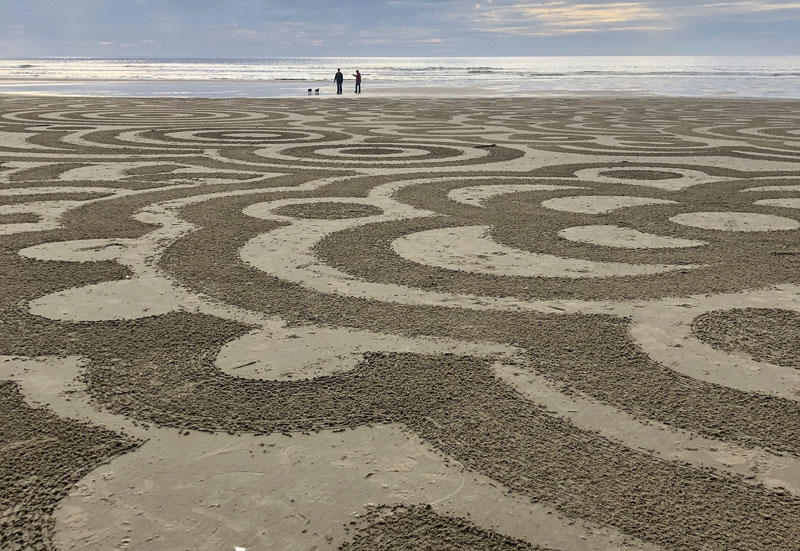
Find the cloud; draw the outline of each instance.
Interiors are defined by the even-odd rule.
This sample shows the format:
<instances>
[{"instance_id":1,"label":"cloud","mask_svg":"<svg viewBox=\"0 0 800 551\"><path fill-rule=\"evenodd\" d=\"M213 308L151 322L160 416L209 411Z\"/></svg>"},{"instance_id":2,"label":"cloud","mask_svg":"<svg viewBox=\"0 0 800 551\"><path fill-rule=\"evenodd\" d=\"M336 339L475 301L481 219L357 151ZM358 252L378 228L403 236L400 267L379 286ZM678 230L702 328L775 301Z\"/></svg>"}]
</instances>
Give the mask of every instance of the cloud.
<instances>
[{"instance_id":1,"label":"cloud","mask_svg":"<svg viewBox=\"0 0 800 551\"><path fill-rule=\"evenodd\" d=\"M800 19L800 2L761 2L754 0L734 2L703 3L678 0L674 2L653 0L631 1L581 1L557 0L542 2L511 0L498 0L476 4L472 17L475 31L526 36L555 36L563 34L609 32L650 32L675 30L697 21L714 20L720 21L740 15L782 11L797 12L794 16Z\"/></svg>"},{"instance_id":2,"label":"cloud","mask_svg":"<svg viewBox=\"0 0 800 551\"><path fill-rule=\"evenodd\" d=\"M232 35L237 38L250 39L256 39L261 36L261 32L251 29L235 29L232 31Z\"/></svg>"},{"instance_id":3,"label":"cloud","mask_svg":"<svg viewBox=\"0 0 800 551\"><path fill-rule=\"evenodd\" d=\"M800 9L800 3L793 2L783 3L768 3L753 1L743 1L739 2L723 2L711 4L705 4L700 7L705 8L715 8L739 10L746 12L773 11L780 10L791 10Z\"/></svg>"},{"instance_id":4,"label":"cloud","mask_svg":"<svg viewBox=\"0 0 800 551\"><path fill-rule=\"evenodd\" d=\"M777 53L800 54L800 0L375 0L367 3L360 0L269 0L191 0L72 0L63 3L46 0L0 0L0 49L5 57L121 55L156 55L166 57L269 57L301 56L496 55L598 54Z\"/></svg>"},{"instance_id":5,"label":"cloud","mask_svg":"<svg viewBox=\"0 0 800 551\"><path fill-rule=\"evenodd\" d=\"M518 2L483 6L475 19L479 30L491 32L507 32L512 34L533 35L553 35L580 32L592 32L615 29L626 23L637 23L637 27L652 27L657 25L642 25L664 19L664 12L654 6L639 2L572 3L564 1L552 1L543 3ZM511 22L515 23L511 26L505 25Z\"/></svg>"}]
</instances>

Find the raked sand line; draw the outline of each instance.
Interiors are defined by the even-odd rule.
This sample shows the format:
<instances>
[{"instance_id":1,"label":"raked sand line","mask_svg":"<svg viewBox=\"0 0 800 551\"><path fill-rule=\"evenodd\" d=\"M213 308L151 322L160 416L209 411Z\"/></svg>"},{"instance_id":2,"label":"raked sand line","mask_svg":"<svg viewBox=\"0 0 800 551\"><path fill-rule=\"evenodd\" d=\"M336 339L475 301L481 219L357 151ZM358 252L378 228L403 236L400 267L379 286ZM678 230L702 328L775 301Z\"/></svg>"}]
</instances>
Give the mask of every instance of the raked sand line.
<instances>
[{"instance_id":1,"label":"raked sand line","mask_svg":"<svg viewBox=\"0 0 800 551\"><path fill-rule=\"evenodd\" d=\"M506 363L497 363L494 367L497 374L525 396L555 413L568 419L581 429L595 431L635 449L647 450L667 460L675 460L714 469L720 472L738 475L771 488L782 488L800 497L800 460L792 456L775 454L755 448L747 448L680 430L652 421L644 421L610 406L573 392L564 393L552 382L522 364Z\"/></svg>"},{"instance_id":2,"label":"raked sand line","mask_svg":"<svg viewBox=\"0 0 800 551\"><path fill-rule=\"evenodd\" d=\"M30 232L41 232L58 229L62 226L61 221L62 217L71 211L96 202L109 201L128 196L151 193L172 189L183 189L200 188L209 183L226 183L230 181L218 179L214 182L185 182L141 190L109 189L112 193L106 196L93 198L80 201L39 201L7 205L0 205L0 214L35 214L38 218L38 222L4 224L0 226L0 235L11 235ZM260 178L267 178L279 176L282 174L270 173L260 174ZM122 167L111 169L117 176L121 178ZM151 166L152 162L145 165ZM94 170L95 166L88 169ZM80 191L86 191L82 187ZM56 188L45 188L55 190Z\"/></svg>"},{"instance_id":3,"label":"raked sand line","mask_svg":"<svg viewBox=\"0 0 800 551\"><path fill-rule=\"evenodd\" d=\"M800 400L800 372L791 368L763 362L757 362L743 356L718 350L692 336L691 322L698 316L710 311L744 307L763 308L777 308L800 311L800 289L787 292L776 290L757 291L732 295L697 297L682 300L668 299L661 301L654 301L632 311L633 323L630 332L635 341L652 359L672 369L698 379L740 390L770 394L792 400Z\"/></svg>"},{"instance_id":4,"label":"raked sand line","mask_svg":"<svg viewBox=\"0 0 800 551\"><path fill-rule=\"evenodd\" d=\"M701 315L692 321L692 329L695 337L716 348L735 354L745 355L753 359L800 370L800 312L785 309L769 308L734 308L725 310L718 310Z\"/></svg>"},{"instance_id":5,"label":"raked sand line","mask_svg":"<svg viewBox=\"0 0 800 551\"><path fill-rule=\"evenodd\" d=\"M351 330L310 327L286 328L277 323L261 331L252 333L231 342L222 349L216 363L222 370L239 377L275 380L294 380L317 377L352 369L365 352L378 351L467 354L480 356L499 355L512 362L507 370L498 371L507 381L539 403L544 395L546 406L559 405L559 413L573 420L580 427L599 432L623 441L634 448L642 447L644 442L666 457L750 476L769 485L797 491L796 482L788 474L799 470L782 466L777 457L755 450L748 450L727 443L700 438L687 433L645 424L614 408L562 394L542 377L536 378L529 369L521 373L515 366L520 360L513 358L518 353L506 346L472 343L426 338L410 339ZM102 319L109 307L101 300L92 299L78 309L85 317L72 316L75 321ZM48 303L36 301L34 313L50 317L59 316L48 310ZM140 316L139 310L132 310L130 303L126 310L106 319L120 319ZM222 308L201 308L219 314ZM154 304L167 303L162 297L156 297ZM577 419L572 414L580 411L584 415ZM128 304L138 295L128 296ZM93 306L99 310L95 313L90 310Z\"/></svg>"},{"instance_id":6,"label":"raked sand line","mask_svg":"<svg viewBox=\"0 0 800 551\"><path fill-rule=\"evenodd\" d=\"M367 397L370 402L376 398L381 402L388 398L390 404L395 398L380 387L388 382L388 388L396 388L398 373L413 374L411 386L423 392L420 402L403 400L404 407L411 407L412 417L405 417L410 428L424 435L427 441L437 442L437 447L443 445L449 449L455 446L457 458L466 451L465 464L482 466L487 458L482 458L481 453L473 454L473 448L465 449L462 441L452 439L450 430L440 433L443 437L436 438L441 423L449 427L460 424L459 408L469 404L469 409L475 406L476 398L480 405L472 414L477 414L481 422L466 429L469 434L465 435L469 442L474 441L478 450L485 449L487 435L496 435L499 431L505 434L503 442L510 442L515 455L521 460L528 462L532 456L519 454L530 454L538 447L544 447L543 453L562 449L565 436L572 443L569 447L572 454L579 454L590 468L588 472L593 478L601 474L597 471L598 463L605 466L601 472L608 473L608 457L601 461L592 459L583 451L575 449L575 443L589 445L605 457L612 454L627 465L630 461L648 471L650 477L645 481L639 474L635 475L638 481L632 481L639 489L632 495L632 488L627 486L619 489L612 489L610 495L623 497L626 503L629 499L641 499L642 493L653 494L652 481L663 490L657 491L661 496L663 491L670 495L675 493L671 487L663 487L664 484L672 484L675 476L686 477L689 492L686 503L680 503L678 515L688 515L687 508L693 510L699 506L697 490L704 488L703 495L710 492L717 501L723 491L728 497L728 502L737 508L757 506L767 508L770 514L782 519L786 516L786 512L782 512L764 501L769 497L764 490L757 487L745 487L732 480L712 477L676 464L654 460L643 454L632 453L620 447L588 434L576 433L571 429L557 438L548 427L563 425L557 419L547 416L548 420L543 416L543 412L533 409L518 397L504 392L500 395L495 394L504 387L486 373L475 373L462 382L440 380L448 386L465 386L463 394L457 391L453 396L455 410L451 412L450 407L441 410L442 405L438 400L431 402L431 391L435 395L440 391L427 385L423 388L419 387L417 377L422 376L423 380L438 372L443 367L451 366L462 371L475 363L464 359L448 358L421 357L416 355L390 357L386 356L373 356L370 360L371 367L355 378L350 377L353 382L368 382L361 376L372 377L369 373L373 367L379 369L386 367L378 374L376 393ZM542 474L541 481L545 486L538 485L532 489L526 481L519 489L532 497L540 493L547 501L554 500L558 503L560 499L551 493L556 489L551 478L555 475L555 480L560 480L563 475L558 472L550 474L549 469L562 464L566 457L562 458L560 453L555 453L554 463L549 466L538 464L531 465L534 470ZM285 412L289 415L299 415L306 408L296 400L307 401L302 395L297 395L295 400L285 402L281 399L276 397L290 409ZM487 407L490 403L493 411L500 407L507 422L497 426L486 418ZM587 498L591 502L598 503L607 507L616 502L593 492ZM648 511L647 516L651 516L660 524L664 524L666 508L657 505L655 514ZM426 410L432 406L428 417L416 419L412 411L420 406ZM576 503L564 502L568 510L581 510L586 507L582 500ZM318 398L325 402L323 396L331 391L336 392L335 388L325 389L323 385L316 385L319 389ZM522 426L531 427L530 423L535 423L536 430L531 434L519 433ZM501 467L495 474L495 478L499 475L501 480L509 476L517 476L513 473L508 473ZM527 420L523 423L513 424L511 416L513 410L513 415L521 415ZM674 536L680 540L696 541L696 536L690 535L678 536ZM643 531L652 539L661 539L660 531L656 537L650 529ZM625 522L631 513L625 510L621 519L615 522ZM285 383L270 385L277 390L287 387ZM763 532L766 523L759 520L758 532ZM482 398L476 393L481 388L489 394ZM671 518L677 512L671 507L667 516ZM579 489L568 487L567 492L573 494ZM704 517L708 515L716 517L716 513L703 513ZM299 412L293 414L289 412L300 407ZM604 480L599 486L604 486L609 482ZM394 365L395 361L401 361L402 365ZM415 365L418 361L423 361L423 365ZM242 407L248 408L247 404L243 402ZM622 466L626 471L631 467ZM507 427L515 427L510 432ZM788 535L780 535L783 540ZM668 531L675 532L671 526ZM333 383L332 379L324 383ZM785 520L781 520L781 525L785 524ZM598 513L591 512L596 517ZM490 399L494 396L499 399ZM367 409L371 409L366 403Z\"/></svg>"},{"instance_id":7,"label":"raked sand line","mask_svg":"<svg viewBox=\"0 0 800 551\"><path fill-rule=\"evenodd\" d=\"M243 260L257 268L285 280L301 284L316 291L407 304L420 304L477 309L501 309L512 310L527 309L546 312L568 312L609 313L618 307L628 309L625 304L605 301L553 300L529 301L512 298L502 298L437 292L386 283L363 281L319 261L312 250L324 238L337 232L374 222L428 216L434 214L398 202L392 198L397 191L426 180L413 180L379 186L372 191L367 199L356 198L336 199L292 199L271 201L250 205L243 211L247 216L290 223L288 227L277 229L253 238L241 248L240 255ZM273 213L284 206L326 201L342 201L372 205L383 210L384 216L339 220L298 220Z\"/></svg>"},{"instance_id":8,"label":"raked sand line","mask_svg":"<svg viewBox=\"0 0 800 551\"><path fill-rule=\"evenodd\" d=\"M507 347L460 343L438 339L411 340L347 330L333 330L321 328L283 328L280 322L268 324L263 332L252 334L227 344L216 364L233 375L281 380L290 369L293 376L286 380L318 376L351 368L365 351L384 350L400 351L423 350L429 345L432 351L449 351L454 353L476 355L513 353ZM785 468L778 466L766 468L763 476L758 467L771 464L768 455L713 441L704 446L697 443L697 436L686 436L700 452L693 455L680 446L657 446L664 456L716 467L724 471L749 473L748 469L757 468L757 479L769 484L793 488L792 482L775 473ZM141 289L132 288L115 303L109 303L101 288L106 284L83 289L87 294L81 297L80 308L73 310L72 319L121 319L155 314L133 308L158 308L166 303L178 309L186 294L162 279L163 294L148 294L148 300L142 301ZM118 259L130 240L88 241L44 245L23 252L28 256L53 260L91 261ZM150 248L135 254L128 252L123 262L140 272L159 255L158 249L165 247L165 233L176 230L165 224L163 229L156 231L146 239ZM232 313L230 308L194 298L194 307L185 301L183 307L250 322L260 321L259 317ZM58 302L55 298L64 297L64 292L35 301L32 305L35 313L58 319L63 316L58 308L65 308L74 301ZM632 419L622 422L629 416L607 406L601 417L606 418L613 412L619 418L606 426L617 427L629 423L636 427L623 439L634 446L646 426ZM280 353L294 353L295 365L291 369L285 361L264 361ZM562 395L562 413L575 406L574 401ZM707 362L696 362L689 374L696 377ZM649 438L650 443L666 442L668 437L657 434ZM544 388L552 398L552 385L540 381L538 393ZM616 429L609 434L615 438L625 437L625 432ZM606 433L601 426L590 423L586 428ZM109 316L115 304L123 308ZM506 376L516 386L520 379ZM109 283L123 287L127 281ZM708 459L708 455L723 458L717 461ZM728 452L712 453L709 450L732 450ZM585 401L579 411L587 410ZM303 346L306 342L312 343L313 347ZM774 299L784 303L785 297ZM302 356L296 355L302 348Z\"/></svg>"},{"instance_id":9,"label":"raked sand line","mask_svg":"<svg viewBox=\"0 0 800 551\"><path fill-rule=\"evenodd\" d=\"M500 532L564 551L657 551L657 547L636 542L607 528L563 518L551 509L509 494L486 477L465 471L458 463L446 462L417 438L394 426L364 428L338 433L325 432L308 436L236 436L135 425L125 418L94 409L77 379L81 362L73 357L65 361L48 358L30 359L4 358L0 365L2 376L19 382L28 402L49 407L61 417L89 421L146 440L141 447L87 474L56 510L57 532L55 543L62 549L104 550L122 545L148 551L187 546L208 550L239 546L297 551L310 548L333 549L346 538L342 529L366 503L432 503L436 509L453 511ZM209 536L209 522L217 528Z\"/></svg>"},{"instance_id":10,"label":"raked sand line","mask_svg":"<svg viewBox=\"0 0 800 551\"><path fill-rule=\"evenodd\" d=\"M290 332L266 331L253 332L227 344L221 351L215 363L219 368L235 376L268 380L294 380L318 377L353 369L365 352L378 351L463 354L482 357L491 356L499 357L495 366L496 373L527 397L575 423L580 428L597 432L637 449L648 449L664 457L743 476L771 487L784 488L800 496L800 461L790 456L777 456L761 450L745 448L650 422L644 422L615 408L572 393L562 393L557 386L528 367L520 352L508 346L462 342L443 339L422 338L412 339L369 332L308 326L293 328Z\"/></svg>"},{"instance_id":11,"label":"raked sand line","mask_svg":"<svg viewBox=\"0 0 800 551\"><path fill-rule=\"evenodd\" d=\"M68 310L73 303L82 304L89 310L98 310L93 305L94 300L104 311L100 311L93 314L85 314L76 312L75 317L81 318L87 315L96 317L90 319L113 319L124 318L131 315L131 300L126 300L137 296L141 297L141 289L137 288L136 282L117 282L119 283L100 284L101 293L93 298L92 296L87 297L81 292L81 301L75 302L77 290L70 292L62 293L60 299L53 297L49 298L50 304L44 303L41 300L34 304L34 308L40 304L45 308L35 311L43 313L47 312L52 316L59 317L54 312ZM145 293L151 298L150 304L146 303L135 306L141 310L139 315L150 315L180 307L176 301L169 298L168 287L161 283L154 284L160 290L156 293ZM390 200L385 193L376 190L375 197L381 199L380 206L387 210L398 209L398 203ZM200 200L206 200L211 197L199 197L177 203L186 204ZM412 212L416 215L416 211L408 211L408 207L402 206L398 215L407 215ZM481 299L475 298L475 305L485 307L487 299ZM121 305L125 311L120 313L114 311L113 305ZM154 236L155 239L164 240L163 232ZM444 303L452 303L452 297L444 297ZM348 288L353 280L347 276L348 283L344 288ZM323 287L327 293L331 290L329 284ZM559 309L564 312L563 303L559 302ZM145 283L144 291L148 290L151 285ZM697 376L698 370L691 370L692 375ZM401 295L395 294L389 296L395 299ZM338 286L336 290L340 293L343 288ZM603 310L608 312L608 307L604 305ZM518 304L511 304L510 307L518 307ZM790 390L788 398L793 396ZM112 298L110 303L105 299ZM212 197L220 197L219 193ZM157 222L165 222L161 218ZM774 385L766 387L770 390ZM383 283L377 285L383 288ZM578 311L584 309L578 306ZM757 388L764 388L763 384ZM48 258L46 253L43 258ZM674 359L669 361L674 364ZM738 361L733 364L738 366ZM391 189L397 189L396 185ZM294 240L288 240L291 244Z\"/></svg>"},{"instance_id":12,"label":"raked sand line","mask_svg":"<svg viewBox=\"0 0 800 551\"><path fill-rule=\"evenodd\" d=\"M526 362L517 350L505 346L426 338L413 339L360 331L309 326L296 328L282 334L272 331L253 332L227 344L217 357L216 364L222 370L241 377L271 380L294 380L317 377L353 369L365 352L378 351L463 354L483 357L487 356L506 357L494 366L497 374L532 400L569 419L581 428L598 432L632 447L649 449L668 459L674 459L741 475L772 487L782 487L800 496L800 463L794 458L746 448L680 431L651 422L645 423L617 409L592 400L563 393L551 382L524 366Z\"/></svg>"},{"instance_id":13,"label":"raked sand line","mask_svg":"<svg viewBox=\"0 0 800 551\"><path fill-rule=\"evenodd\" d=\"M584 211L548 211L543 218L555 222L553 250L584 250L597 274L610 266L660 266L711 263L741 240L762 237L767 250L788 251L774 259L775 283L791 282L791 238L797 230L793 198L733 200L746 219L708 213L708 190L726 193L725 183L787 181L759 191L796 191L790 180L800 165L793 132L796 105L764 101L754 120L752 102L673 100L402 101L363 101L355 108L338 102L27 99L8 97L0 117L0 181L22 198L29 177L33 197L63 182L56 194L86 183L114 186L111 197L73 202L44 201L3 207L0 240L13 268L0 300L8 301L11 324L59 339L94 331L81 350L92 362L85 373L97 403L90 406L85 389L72 383L80 367L76 358L0 361L0 377L19 381L28 399L48 404L63 418L81 417L149 439L141 448L97 469L62 503L57 545L96 548L334 548L346 538L341 528L367 503L432 503L436 514L471 517L478 526L561 550L655 549L641 544L623 545L621 532L561 518L527 499L505 493L507 487L677 549L728 549L735 539L756 550L793 546L798 536L785 492L763 490L758 483L798 495L797 457L729 444L648 421L660 404L683 404L723 434L743 432L747 443L789 442L789 430L760 430L757 422L791 418L789 399L797 401L797 370L709 347L690 334L692 321L705 312L747 307L800 311L798 286L639 301L572 300L551 292L552 300L529 300L453 292L435 292L359 278L321 262L313 248L325 237L360 225L435 216L392 197L411 181L375 186L363 180L417 172L423 183L437 183L439 174L463 173L464 187L450 192L451 205L490 216L498 194L532 191L538 185L555 188L623 184L658 190L644 207L667 210L689 228L625 227L623 203L596 212L614 216L594 224ZM262 181L277 172L299 176L315 167L318 180L272 190L305 193L307 197L254 204L247 213L287 225L250 239L240 257L273 276L301 303L304 289L322 303L319 322L350 323L346 317L327 316L330 305L388 322L390 305L427 306L431 319L407 320L416 330L435 319L466 335L479 318L518 320L495 311L600 314L630 317L633 339L657 364L650 363L623 335L625 324L560 318L595 339L609 330L634 364L658 371L666 390L664 401L634 385L631 410L618 401L623 393L597 380L597 399L552 383L564 362L593 361L582 347L530 357L506 345L397 335L312 325L288 327L278 314L303 321L275 296L276 309L231 304L190 291L192 272L179 284L158 265L164 253L205 232L216 225L180 208L266 190L204 194L203 185ZM429 242L419 265L432 266L430 250L445 249L455 268L508 274L530 265L535 244L504 248L499 242L477 235L474 244ZM118 239L95 230L83 240L80 216L63 216L88 203L87 213L119 216L128 195L184 188L196 196L153 204L134 216L156 228L142 237ZM124 412L178 426L225 427L248 432L284 427L337 426L345 419L377 419L376 427L306 435L238 436L139 426L95 407L119 408L129 397L134 403ZM759 412L726 426L696 402L673 400L680 387L702 391L727 413L747 403ZM76 287L57 286L55 265L10 257L18 249L28 259L87 263L64 267ZM131 278L102 283L100 261L128 266ZM746 477L741 481L704 473L674 460ZM193 267L212 296L217 281L199 264ZM496 148L477 148L476 130L486 130ZM26 288L63 289L32 300ZM532 324L558 323L559 316L529 316ZM536 332L545 348L565 337ZM702 431L700 427L668 415L657 418ZM10 346L36 347L24 338L6 338ZM207 344L231 332L221 352ZM614 352L598 344L597 354L614 363ZM382 423L388 410L407 427ZM463 224L469 230L491 226L487 219ZM582 288L593 278L559 278ZM470 180L518 180L494 187ZM416 398L394 404L397 388ZM612 271L592 281L625 281ZM681 279L681 269L657 277L670 281ZM257 292L275 292L264 277ZM311 389L318 402L306 404L305 388ZM582 261L565 252L556 262ZM466 463L493 479L461 469ZM620 373L638 373L623 360ZM558 217L581 220L560 226ZM134 334L125 350L113 349ZM396 242L421 238L412 232Z\"/></svg>"},{"instance_id":14,"label":"raked sand line","mask_svg":"<svg viewBox=\"0 0 800 551\"><path fill-rule=\"evenodd\" d=\"M330 266L322 264L313 253L313 249L322 239L339 231L379 221L427 216L433 213L412 208L391 198L400 189L423 181L416 180L380 186L372 191L368 199L354 198L286 199L250 205L244 210L245 214L259 218L291 223L287 227L277 229L251 239L239 252L243 260L266 272L324 293L336 293L409 304L425 304L480 309L486 308L516 310L521 308L547 312L567 312L608 313L614 311L628 312L630 308L627 302L567 300L550 300L528 301L510 298L480 297L472 295L434 292L392 284L363 281ZM346 220L299 220L274 213L283 207L318 202L333 202L337 201L369 205L380 208L385 215Z\"/></svg>"},{"instance_id":15,"label":"raked sand line","mask_svg":"<svg viewBox=\"0 0 800 551\"><path fill-rule=\"evenodd\" d=\"M0 225L0 236L31 232L41 232L60 228L60 218L67 212L84 205L89 201L38 201L34 202L5 205L0 205L0 213L5 215L30 213L39 217L37 222L9 224Z\"/></svg>"},{"instance_id":16,"label":"raked sand line","mask_svg":"<svg viewBox=\"0 0 800 551\"><path fill-rule=\"evenodd\" d=\"M311 252L315 244L324 236L380 217L354 220L300 220L287 227L274 230L251 240L240 251L242 258L255 267L284 279L302 284L320 292L336 293L407 304L426 304L479 309L512 309L528 308L544 311L616 313L625 316L643 316L648 308L667 308L669 312L681 312L680 301L670 299L627 303L571 301L531 301L439 293L390 284L363 281L318 262ZM693 377L744 390L761 390L796 400L795 381L786 387L787 381L794 381L795 377L782 368L764 366L757 371L762 375L754 376L750 367L736 358L725 358L710 350L692 355L692 361L683 362L674 355L674 338L657 323L663 312L651 318L654 325L647 325L648 334L646 338L637 330L633 333L640 345L653 359ZM247 214L269 219L271 210L298 200L253 205L246 210ZM775 301L785 304L786 297L795 302L796 290L786 292L777 292ZM735 297L748 297L747 292L740 295L721 295L716 299L719 305L736 304L728 301ZM386 200L374 204L391 213L392 204ZM721 373L718 365L725 365L726 374ZM701 296L686 301L702 300ZM662 351L672 349L666 356ZM742 376L730 377L733 372ZM774 372L774 378L767 375Z\"/></svg>"}]
</instances>

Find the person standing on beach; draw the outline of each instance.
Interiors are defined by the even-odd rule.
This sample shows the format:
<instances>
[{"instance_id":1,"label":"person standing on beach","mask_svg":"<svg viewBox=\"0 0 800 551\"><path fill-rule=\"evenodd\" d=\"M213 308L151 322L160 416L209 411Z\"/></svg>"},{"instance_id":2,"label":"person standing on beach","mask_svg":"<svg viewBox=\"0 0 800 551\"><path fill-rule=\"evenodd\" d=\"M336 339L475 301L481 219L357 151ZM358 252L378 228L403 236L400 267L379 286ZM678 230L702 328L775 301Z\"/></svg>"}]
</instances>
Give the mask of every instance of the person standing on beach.
<instances>
[{"instance_id":1,"label":"person standing on beach","mask_svg":"<svg viewBox=\"0 0 800 551\"><path fill-rule=\"evenodd\" d=\"M354 75L355 79L355 93L361 94L361 86L362 76L359 70L358 69Z\"/></svg>"},{"instance_id":2,"label":"person standing on beach","mask_svg":"<svg viewBox=\"0 0 800 551\"><path fill-rule=\"evenodd\" d=\"M341 69L337 69L337 72L334 78L335 83L336 81L337 89L337 94L341 94L343 93L342 89L344 77L341 71Z\"/></svg>"}]
</instances>

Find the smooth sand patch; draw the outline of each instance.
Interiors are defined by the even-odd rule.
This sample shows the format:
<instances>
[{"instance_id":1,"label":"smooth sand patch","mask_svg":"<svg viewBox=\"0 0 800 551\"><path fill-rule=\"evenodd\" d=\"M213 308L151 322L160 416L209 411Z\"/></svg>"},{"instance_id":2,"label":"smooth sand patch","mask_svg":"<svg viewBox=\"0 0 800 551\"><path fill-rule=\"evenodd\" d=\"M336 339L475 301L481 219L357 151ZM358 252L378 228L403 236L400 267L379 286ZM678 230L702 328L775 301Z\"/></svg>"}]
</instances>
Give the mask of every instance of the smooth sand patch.
<instances>
[{"instance_id":1,"label":"smooth sand patch","mask_svg":"<svg viewBox=\"0 0 800 551\"><path fill-rule=\"evenodd\" d=\"M353 330L342 328L338 329L310 326L277 331L271 330L255 331L229 343L220 352L215 363L221 370L239 377L270 380L294 380L318 377L352 369L361 361L365 352L397 352L430 354L443 353L478 356L508 356L516 353L512 347L488 344L468 343L444 339L422 338L409 338L395 335Z\"/></svg>"},{"instance_id":2,"label":"smooth sand patch","mask_svg":"<svg viewBox=\"0 0 800 551\"><path fill-rule=\"evenodd\" d=\"M598 195L594 196L582 196L562 197L550 199L542 202L542 206L553 210L584 214L605 214L619 209L638 206L642 206L662 204L675 204L676 201L653 198L629 196L609 196Z\"/></svg>"},{"instance_id":3,"label":"smooth sand patch","mask_svg":"<svg viewBox=\"0 0 800 551\"><path fill-rule=\"evenodd\" d=\"M99 187L74 187L70 186L54 187L42 186L44 187L22 188L14 188L0 189L0 196L15 196L34 195L57 194L73 193L77 194L82 193L104 193L111 194L117 191L113 188Z\"/></svg>"},{"instance_id":4,"label":"smooth sand patch","mask_svg":"<svg viewBox=\"0 0 800 551\"><path fill-rule=\"evenodd\" d=\"M560 278L597 278L617 276L631 276L697 268L697 265L649 265L592 261L518 250L496 243L487 234L490 228L486 226L473 226L424 231L409 235L394 241L391 245L397 254L414 262L448 269L509 276Z\"/></svg>"},{"instance_id":5,"label":"smooth sand patch","mask_svg":"<svg viewBox=\"0 0 800 551\"><path fill-rule=\"evenodd\" d=\"M789 184L785 185L774 185L757 187L749 188L742 190L742 192L791 192L795 191L800 192L800 184Z\"/></svg>"},{"instance_id":6,"label":"smooth sand patch","mask_svg":"<svg viewBox=\"0 0 800 551\"><path fill-rule=\"evenodd\" d=\"M97 262L118 260L126 249L135 243L132 239L90 239L65 242L53 242L26 248L18 252L21 256L34 259L50 261Z\"/></svg>"},{"instance_id":7,"label":"smooth sand patch","mask_svg":"<svg viewBox=\"0 0 800 551\"><path fill-rule=\"evenodd\" d=\"M800 198L776 198L774 199L766 199L755 201L754 204L757 205L772 206L786 208L800 209Z\"/></svg>"},{"instance_id":8,"label":"smooth sand patch","mask_svg":"<svg viewBox=\"0 0 800 551\"><path fill-rule=\"evenodd\" d=\"M494 197L501 195L521 192L540 191L555 191L573 189L586 189L576 186L547 185L543 184L501 184L497 185L471 186L451 190L448 194L448 198L454 201L468 205L475 206L482 206L484 202Z\"/></svg>"},{"instance_id":9,"label":"smooth sand patch","mask_svg":"<svg viewBox=\"0 0 800 551\"><path fill-rule=\"evenodd\" d=\"M681 214L671 217L670 221L682 225L704 229L735 232L784 231L800 229L800 222L792 219L778 216L744 212L697 212Z\"/></svg>"},{"instance_id":10,"label":"smooth sand patch","mask_svg":"<svg viewBox=\"0 0 800 551\"><path fill-rule=\"evenodd\" d=\"M629 228L610 225L592 225L567 228L557 234L567 240L609 247L631 249L648 249L697 247L707 245L706 241L690 240L656 235Z\"/></svg>"},{"instance_id":11,"label":"smooth sand patch","mask_svg":"<svg viewBox=\"0 0 800 551\"><path fill-rule=\"evenodd\" d=\"M54 293L34 300L29 303L31 313L51 319L69 321L95 321L139 318L164 314L180 309L184 297L166 280L143 277L117 281L105 282Z\"/></svg>"}]
</instances>

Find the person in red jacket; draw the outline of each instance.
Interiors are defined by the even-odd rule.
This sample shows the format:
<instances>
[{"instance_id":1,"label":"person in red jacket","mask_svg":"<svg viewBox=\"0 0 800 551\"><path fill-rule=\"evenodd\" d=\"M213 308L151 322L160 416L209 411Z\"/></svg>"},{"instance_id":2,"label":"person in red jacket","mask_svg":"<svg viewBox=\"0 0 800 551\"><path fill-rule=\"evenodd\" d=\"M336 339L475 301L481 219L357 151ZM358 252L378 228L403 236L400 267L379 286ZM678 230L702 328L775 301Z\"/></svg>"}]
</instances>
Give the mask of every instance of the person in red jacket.
<instances>
[{"instance_id":1,"label":"person in red jacket","mask_svg":"<svg viewBox=\"0 0 800 551\"><path fill-rule=\"evenodd\" d=\"M358 69L354 75L355 79L355 93L361 93L361 86L362 76L359 70Z\"/></svg>"}]
</instances>

